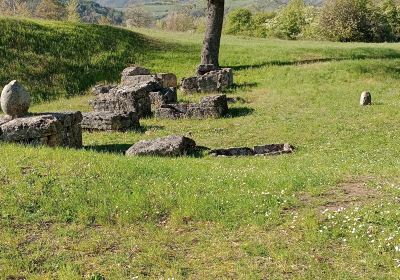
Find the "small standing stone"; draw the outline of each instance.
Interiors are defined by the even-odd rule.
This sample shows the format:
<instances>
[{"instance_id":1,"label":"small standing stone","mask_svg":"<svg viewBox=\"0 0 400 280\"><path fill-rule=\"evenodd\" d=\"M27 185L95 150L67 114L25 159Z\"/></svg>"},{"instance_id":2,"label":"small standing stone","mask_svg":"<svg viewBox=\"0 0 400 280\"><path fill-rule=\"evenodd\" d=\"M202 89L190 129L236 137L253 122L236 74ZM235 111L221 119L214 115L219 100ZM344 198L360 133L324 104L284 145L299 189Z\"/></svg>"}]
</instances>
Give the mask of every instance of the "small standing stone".
<instances>
[{"instance_id":1,"label":"small standing stone","mask_svg":"<svg viewBox=\"0 0 400 280\"><path fill-rule=\"evenodd\" d=\"M31 100L29 94L20 83L14 80L4 87L1 96L1 107L3 112L8 115L14 118L25 116L28 112Z\"/></svg>"},{"instance_id":2,"label":"small standing stone","mask_svg":"<svg viewBox=\"0 0 400 280\"><path fill-rule=\"evenodd\" d=\"M361 94L360 101L360 106L364 106L371 105L372 103L372 98L370 92L365 91Z\"/></svg>"}]
</instances>

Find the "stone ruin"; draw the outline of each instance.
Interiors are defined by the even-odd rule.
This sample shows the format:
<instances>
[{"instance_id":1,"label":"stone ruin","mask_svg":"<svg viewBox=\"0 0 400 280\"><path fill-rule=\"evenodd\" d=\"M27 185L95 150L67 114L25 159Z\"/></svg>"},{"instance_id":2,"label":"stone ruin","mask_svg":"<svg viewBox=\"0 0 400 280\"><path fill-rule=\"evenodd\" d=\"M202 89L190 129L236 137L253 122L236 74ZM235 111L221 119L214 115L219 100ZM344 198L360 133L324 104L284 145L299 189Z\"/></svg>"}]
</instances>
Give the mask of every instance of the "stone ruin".
<instances>
[{"instance_id":1,"label":"stone ruin","mask_svg":"<svg viewBox=\"0 0 400 280\"><path fill-rule=\"evenodd\" d=\"M198 119L209 118L218 118L224 116L228 111L228 104L226 95L216 95L214 96L209 96L202 98L199 103L181 103L165 104L156 109L155 114L157 118L175 119L182 118L194 118Z\"/></svg>"},{"instance_id":2,"label":"stone ruin","mask_svg":"<svg viewBox=\"0 0 400 280\"><path fill-rule=\"evenodd\" d=\"M194 140L183 136L175 135L149 140L139 141L128 149L125 154L127 156L183 156L201 150L209 150L209 154L215 156L233 157L234 156L268 156L285 154L289 154L293 152L295 148L289 144L271 144L256 146L252 149L247 147L222 149L211 150L205 147L197 146Z\"/></svg>"},{"instance_id":3,"label":"stone ruin","mask_svg":"<svg viewBox=\"0 0 400 280\"><path fill-rule=\"evenodd\" d=\"M194 93L207 93L220 92L233 85L233 72L231 68L223 68L221 69L217 68L213 65L200 65L197 70L197 75L187 78L183 78L181 84L181 88L183 92L191 94Z\"/></svg>"},{"instance_id":4,"label":"stone ruin","mask_svg":"<svg viewBox=\"0 0 400 280\"><path fill-rule=\"evenodd\" d=\"M222 149L218 149L212 150L208 153L213 156L268 156L286 154L292 153L295 148L291 145L286 143L284 144L270 144L258 146L255 146L253 149L248 147L241 147Z\"/></svg>"},{"instance_id":5,"label":"stone ruin","mask_svg":"<svg viewBox=\"0 0 400 280\"><path fill-rule=\"evenodd\" d=\"M177 95L176 91L177 83L177 79L175 75L170 73L160 73L152 75L148 69L136 66L132 66L123 70L120 85L103 85L94 87L93 92L96 96L90 103L93 108L93 112L83 114L82 128L89 130L106 130L113 131L117 130L122 131L133 129L138 129L140 126L138 119L151 116L153 111L157 108L168 103L177 102Z\"/></svg>"},{"instance_id":6,"label":"stone ruin","mask_svg":"<svg viewBox=\"0 0 400 280\"><path fill-rule=\"evenodd\" d=\"M54 147L58 146L76 148L82 148L82 132L81 128L82 114L79 112L68 112L46 113L32 114L28 113L30 102L30 95L17 81L13 81L5 86L1 95L1 106L2 110L6 115L0 118L0 141L33 144L40 144Z\"/></svg>"},{"instance_id":7,"label":"stone ruin","mask_svg":"<svg viewBox=\"0 0 400 280\"><path fill-rule=\"evenodd\" d=\"M128 156L141 156L145 155L156 156L180 156L185 155L195 150L196 146L196 142L189 138L181 136L175 135L144 141L140 141L135 144L127 150L125 154Z\"/></svg>"}]
</instances>

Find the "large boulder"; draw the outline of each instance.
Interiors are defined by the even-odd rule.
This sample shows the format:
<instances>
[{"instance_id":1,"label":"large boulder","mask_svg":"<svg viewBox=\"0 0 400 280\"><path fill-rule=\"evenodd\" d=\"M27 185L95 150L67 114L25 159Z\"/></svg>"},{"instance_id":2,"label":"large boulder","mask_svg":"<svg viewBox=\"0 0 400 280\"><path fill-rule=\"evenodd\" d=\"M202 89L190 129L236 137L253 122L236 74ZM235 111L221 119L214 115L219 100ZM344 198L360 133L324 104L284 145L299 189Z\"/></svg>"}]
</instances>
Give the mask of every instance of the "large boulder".
<instances>
[{"instance_id":1,"label":"large boulder","mask_svg":"<svg viewBox=\"0 0 400 280\"><path fill-rule=\"evenodd\" d=\"M4 87L1 96L1 107L3 112L13 118L21 117L27 115L29 108L31 100L29 94L20 83L14 80Z\"/></svg>"},{"instance_id":2,"label":"large boulder","mask_svg":"<svg viewBox=\"0 0 400 280\"><path fill-rule=\"evenodd\" d=\"M160 156L179 156L184 155L190 152L195 149L196 145L195 141L189 138L181 136L174 135L170 136L147 141L141 141L133 145L126 153L127 156L141 156L145 155Z\"/></svg>"}]
</instances>

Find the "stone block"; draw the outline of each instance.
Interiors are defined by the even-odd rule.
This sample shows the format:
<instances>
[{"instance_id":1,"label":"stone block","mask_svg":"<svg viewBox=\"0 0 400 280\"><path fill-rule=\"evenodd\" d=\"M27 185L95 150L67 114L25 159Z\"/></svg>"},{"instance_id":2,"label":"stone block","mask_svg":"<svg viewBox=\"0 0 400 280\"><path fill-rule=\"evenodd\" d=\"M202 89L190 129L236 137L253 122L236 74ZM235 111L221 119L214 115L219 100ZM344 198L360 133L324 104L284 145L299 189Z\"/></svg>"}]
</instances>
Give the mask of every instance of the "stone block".
<instances>
[{"instance_id":1,"label":"stone block","mask_svg":"<svg viewBox=\"0 0 400 280\"><path fill-rule=\"evenodd\" d=\"M152 140L145 141L141 141L133 145L126 153L127 156L142 156L146 155L157 156L179 156L184 155L192 151L196 148L196 144L194 140L181 136L174 135L166 137L159 138Z\"/></svg>"},{"instance_id":2,"label":"stone block","mask_svg":"<svg viewBox=\"0 0 400 280\"><path fill-rule=\"evenodd\" d=\"M3 119L0 122L0 140L8 142L12 142L32 144L41 144L54 147L58 146L76 148L82 147L82 135L81 126L82 116L80 112L68 112L64 113L43 113L25 117L17 118L7 121Z\"/></svg>"},{"instance_id":3,"label":"stone block","mask_svg":"<svg viewBox=\"0 0 400 280\"><path fill-rule=\"evenodd\" d=\"M100 112L95 112L83 113L82 129L93 131L124 131L138 129L140 128L139 118L135 112L112 112L102 111Z\"/></svg>"}]
</instances>

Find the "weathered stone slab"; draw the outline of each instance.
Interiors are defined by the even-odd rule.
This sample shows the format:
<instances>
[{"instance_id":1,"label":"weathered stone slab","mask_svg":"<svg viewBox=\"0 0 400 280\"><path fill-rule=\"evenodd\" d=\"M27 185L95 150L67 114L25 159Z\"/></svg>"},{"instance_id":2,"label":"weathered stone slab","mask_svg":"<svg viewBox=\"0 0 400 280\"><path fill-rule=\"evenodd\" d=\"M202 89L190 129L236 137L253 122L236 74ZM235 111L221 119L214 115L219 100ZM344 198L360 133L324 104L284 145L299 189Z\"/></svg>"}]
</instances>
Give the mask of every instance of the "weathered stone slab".
<instances>
[{"instance_id":1,"label":"weathered stone slab","mask_svg":"<svg viewBox=\"0 0 400 280\"><path fill-rule=\"evenodd\" d=\"M64 113L46 113L23 117L10 120L3 118L0 121L0 140L8 142L12 142L32 144L41 144L54 147L57 146L77 148L82 147L82 133L80 123L82 119L82 116L80 112L68 112Z\"/></svg>"},{"instance_id":2,"label":"weathered stone slab","mask_svg":"<svg viewBox=\"0 0 400 280\"><path fill-rule=\"evenodd\" d=\"M128 76L145 75L150 75L150 71L147 69L143 67L137 66L130 66L132 67L125 68L122 72L122 76L123 78Z\"/></svg>"},{"instance_id":3,"label":"weathered stone slab","mask_svg":"<svg viewBox=\"0 0 400 280\"><path fill-rule=\"evenodd\" d=\"M100 95L90 102L93 107L94 111L136 112L139 118L145 117L151 115L151 102L149 92L153 92L159 90L159 84L154 82L148 82L135 85L121 85L111 90L109 93Z\"/></svg>"},{"instance_id":4,"label":"weathered stone slab","mask_svg":"<svg viewBox=\"0 0 400 280\"><path fill-rule=\"evenodd\" d=\"M286 144L270 144L259 146L255 146L254 149L254 153L257 155L275 155L291 153L294 151L294 147L289 144L285 143Z\"/></svg>"},{"instance_id":5,"label":"weathered stone slab","mask_svg":"<svg viewBox=\"0 0 400 280\"><path fill-rule=\"evenodd\" d=\"M155 76L157 75L137 75L133 76L130 76L122 77L121 81L121 85L126 86L135 86L142 83L146 83L151 82L156 83L158 84L158 88L162 88L162 84L160 80Z\"/></svg>"},{"instance_id":6,"label":"weathered stone slab","mask_svg":"<svg viewBox=\"0 0 400 280\"><path fill-rule=\"evenodd\" d=\"M205 69L203 75L193 76L195 77L184 78L181 83L181 89L186 93L193 93L200 92L205 93L216 92L220 92L233 85L233 72L231 68L223 68L223 69L205 72Z\"/></svg>"},{"instance_id":7,"label":"weathered stone slab","mask_svg":"<svg viewBox=\"0 0 400 280\"><path fill-rule=\"evenodd\" d=\"M140 128L139 118L135 112L114 112L100 111L102 112L97 112L83 113L82 129L93 131L99 130L100 131L124 131L138 129Z\"/></svg>"},{"instance_id":8,"label":"weathered stone slab","mask_svg":"<svg viewBox=\"0 0 400 280\"><path fill-rule=\"evenodd\" d=\"M284 154L288 154L293 152L295 148L289 144L268 144L266 145L256 146L252 149L248 147L239 147L223 149L219 149L211 150L208 154L215 156L268 156Z\"/></svg>"},{"instance_id":9,"label":"weathered stone slab","mask_svg":"<svg viewBox=\"0 0 400 280\"><path fill-rule=\"evenodd\" d=\"M254 151L250 148L246 147L237 147L236 148L218 149L212 150L208 153L211 155L216 156L252 156L254 155Z\"/></svg>"},{"instance_id":10,"label":"weathered stone slab","mask_svg":"<svg viewBox=\"0 0 400 280\"><path fill-rule=\"evenodd\" d=\"M190 152L195 149L196 145L195 141L189 138L181 136L174 135L170 136L147 141L141 141L133 145L126 153L127 156L141 156L145 155L162 156L179 156L184 155Z\"/></svg>"},{"instance_id":11,"label":"weathered stone slab","mask_svg":"<svg viewBox=\"0 0 400 280\"><path fill-rule=\"evenodd\" d=\"M221 117L227 113L228 109L226 95L217 95L213 96L204 97L199 103L179 104L165 104L155 110L155 116L158 118L174 119L181 118L195 118L199 119L208 118L217 118Z\"/></svg>"}]
</instances>

